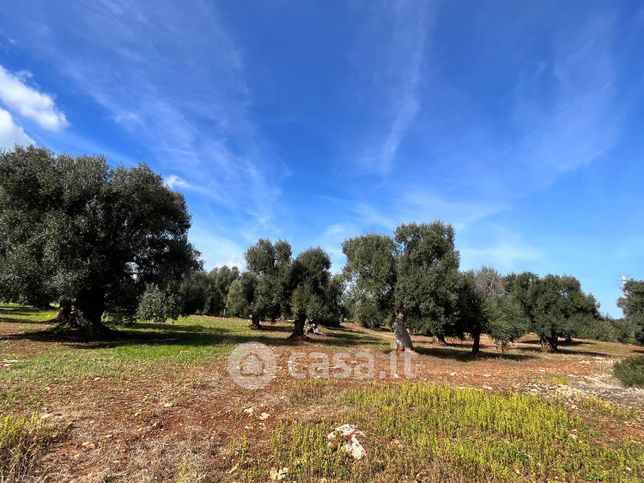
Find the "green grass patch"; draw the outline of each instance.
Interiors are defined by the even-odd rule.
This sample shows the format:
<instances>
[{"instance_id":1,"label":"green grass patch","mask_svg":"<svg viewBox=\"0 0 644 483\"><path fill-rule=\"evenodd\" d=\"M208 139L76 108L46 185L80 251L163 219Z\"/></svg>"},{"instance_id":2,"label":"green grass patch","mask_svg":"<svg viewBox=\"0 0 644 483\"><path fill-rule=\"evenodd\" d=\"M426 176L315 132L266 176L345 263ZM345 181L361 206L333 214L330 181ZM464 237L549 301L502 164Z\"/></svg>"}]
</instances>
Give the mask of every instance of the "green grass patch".
<instances>
[{"instance_id":1,"label":"green grass patch","mask_svg":"<svg viewBox=\"0 0 644 483\"><path fill-rule=\"evenodd\" d=\"M53 308L45 310L29 307L13 304L0 304L0 322L31 323L43 323L51 320L55 318L57 314L57 310Z\"/></svg>"},{"instance_id":2,"label":"green grass patch","mask_svg":"<svg viewBox=\"0 0 644 483\"><path fill-rule=\"evenodd\" d=\"M613 368L613 372L616 378L618 378L624 385L631 386L644 387L644 355L637 355L625 359L615 364Z\"/></svg>"},{"instance_id":3,"label":"green grass patch","mask_svg":"<svg viewBox=\"0 0 644 483\"><path fill-rule=\"evenodd\" d=\"M411 384L400 386L375 386L348 391L341 396L339 403L343 409L341 419L336 415L333 422L323 419L313 423L287 423L274 432L265 454L244 465L247 480L267 478L269 469L288 468L288 480L317 481L323 478L334 481L409 481L426 480L473 481L543 481L561 479L639 481L644 455L642 445L631 441L613 445L598 441L594 432L562 406L548 402L536 396L519 393L493 394L478 389L456 388L440 385ZM352 423L367 434L362 440L368 455L362 460L354 461L340 448L328 446L326 435L340 423Z\"/></svg>"},{"instance_id":4,"label":"green grass patch","mask_svg":"<svg viewBox=\"0 0 644 483\"><path fill-rule=\"evenodd\" d=\"M225 319L198 317L187 317L174 324L139 324L121 329L116 340L101 342L74 342L55 345L56 349L50 344L58 337L48 331L30 335L33 340L41 341L48 350L26 357L16 357L18 362L0 372L0 381L47 381L72 378L78 380L97 378L129 379L155 371L201 364L229 354L237 343L249 335L245 322L238 319Z\"/></svg>"},{"instance_id":5,"label":"green grass patch","mask_svg":"<svg viewBox=\"0 0 644 483\"><path fill-rule=\"evenodd\" d=\"M37 458L46 447L50 443L58 436L57 431L38 415L28 416L8 416L0 417L0 481L4 482L15 481L22 481L26 476Z\"/></svg>"},{"instance_id":6,"label":"green grass patch","mask_svg":"<svg viewBox=\"0 0 644 483\"><path fill-rule=\"evenodd\" d=\"M569 377L565 376L553 376L550 380L551 384L556 385L565 386L569 386L571 385L571 381Z\"/></svg>"}]
</instances>

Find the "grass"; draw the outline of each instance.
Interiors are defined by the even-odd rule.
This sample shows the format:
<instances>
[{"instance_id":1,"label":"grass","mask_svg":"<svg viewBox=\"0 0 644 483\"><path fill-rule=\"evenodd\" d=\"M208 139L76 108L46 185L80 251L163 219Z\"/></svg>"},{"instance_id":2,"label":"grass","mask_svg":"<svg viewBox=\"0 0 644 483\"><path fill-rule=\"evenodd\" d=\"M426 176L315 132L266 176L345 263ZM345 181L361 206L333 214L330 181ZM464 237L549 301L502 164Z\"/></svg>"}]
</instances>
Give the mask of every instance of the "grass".
<instances>
[{"instance_id":1,"label":"grass","mask_svg":"<svg viewBox=\"0 0 644 483\"><path fill-rule=\"evenodd\" d=\"M555 385L564 386L569 386L571 385L571 381L569 377L565 376L553 376L550 380L551 384Z\"/></svg>"},{"instance_id":2,"label":"grass","mask_svg":"<svg viewBox=\"0 0 644 483\"><path fill-rule=\"evenodd\" d=\"M57 350L48 350L26 358L16 354L2 354L2 358L11 358L19 361L0 373L0 381L28 381L51 382L68 378L71 373L77 380L90 380L95 378L132 379L139 375L208 363L216 359L230 355L236 344L252 341L260 342L268 345L284 345L292 327L288 322L265 326L263 331L250 331L246 319L199 316L188 316L166 324L140 323L118 328L118 336L114 341L90 343L63 339L58 335L47 330L32 331L11 337L17 339L21 338L41 342L44 348L50 346L52 342L62 343ZM346 350L349 346L362 344L366 348L387 348L387 343L369 336L354 333L343 328L325 328L325 342L330 350ZM37 318L27 310L31 322L37 322ZM43 317L49 317L49 312L40 312Z\"/></svg>"},{"instance_id":3,"label":"grass","mask_svg":"<svg viewBox=\"0 0 644 483\"><path fill-rule=\"evenodd\" d=\"M53 308L45 310L13 304L0 304L0 321L3 321L19 323L40 323L54 319L57 314L57 310Z\"/></svg>"},{"instance_id":4,"label":"grass","mask_svg":"<svg viewBox=\"0 0 644 483\"><path fill-rule=\"evenodd\" d=\"M321 479L349 481L432 480L467 481L514 481L518 479L536 481L563 479L638 481L644 457L641 446L629 442L611 445L597 441L592 431L577 417L572 415L562 406L547 402L535 396L519 393L493 394L480 390L434 385L411 384L397 387L390 386L361 388L345 392L338 401L343 408L342 420L327 421L323 419L314 423L285 423L274 432L265 458L257 458L247 466L245 476L249 480L266 478L270 469L288 468L288 480L317 481ZM336 426L345 422L354 423L367 434L362 442L367 450L367 458L355 462L339 448L327 445L326 435Z\"/></svg>"},{"instance_id":5,"label":"grass","mask_svg":"<svg viewBox=\"0 0 644 483\"><path fill-rule=\"evenodd\" d=\"M118 340L94 343L60 341L59 336L48 331L29 332L16 337L39 341L46 347L57 341L62 343L57 350L49 350L26 358L19 355L10 355L18 361L0 373L0 381L28 381L51 382L69 378L70 374L77 380L85 380L97 378L132 379L140 375L206 363L229 354L237 343L253 340L268 343L276 343L285 338L289 327L278 326L250 335L247 320L192 316L183 318L174 323L160 324L142 323L120 328Z\"/></svg>"},{"instance_id":6,"label":"grass","mask_svg":"<svg viewBox=\"0 0 644 483\"><path fill-rule=\"evenodd\" d=\"M134 481L150 474L179 481L266 481L279 474L287 481L447 481L586 480L637 481L643 476L642 444L634 441L640 433L633 423L637 414L598 398L580 396L573 407L521 393L499 393L440 385L388 383L309 378L276 382L263 393L238 393L231 387L201 383L221 368L217 365L240 343L255 341L290 350L287 338L292 326L286 322L268 326L262 331L250 331L247 320L200 316L187 317L164 324L141 323L119 328L118 337L111 341L91 342L46 330L56 312L0 305L0 362L0 414L14 414L0 419L1 482L32 478L29 469L56 435L38 416L20 416L29 411L61 413L75 419L66 437L78 443L89 435L100 441L105 432L65 409L74 398L105 400L104 411L108 411L120 433L130 439L140 427L153 428L158 419L167 423L172 439L166 439L156 430L143 433L135 464L117 469ZM522 352L472 361L465 346L438 347L420 342L418 358L419 370L430 368L429 377L479 370L480 365L499 370L494 377L513 377L526 369L535 371L541 356L529 345ZM381 364L386 364L391 335L353 330L349 327L323 329L325 336L295 350L314 348L332 356L335 351L373 350ZM360 438L368 453L364 460L354 461L339 447L330 447L325 436L342 423L354 423L367 434ZM247 426L238 405L266 405L270 420ZM71 462L69 455L56 453L55 469L63 472L89 465L87 454ZM171 409L147 409L149 392L163 389L165 399L177 404ZM99 446L104 461L125 460L117 446ZM122 379L141 383L122 400L118 388ZM193 404L212 400L222 407L203 414ZM547 381L556 385L571 385L570 376L553 376ZM120 422L122 408L137 412L124 423ZM589 355L586 343L569 350ZM606 345L612 358L621 349ZM169 444L173 451L151 450ZM223 428L232 428L227 437ZM94 383L96 377L108 381ZM470 379L462 383L477 384Z\"/></svg>"},{"instance_id":7,"label":"grass","mask_svg":"<svg viewBox=\"0 0 644 483\"><path fill-rule=\"evenodd\" d=\"M50 442L56 438L57 434L56 430L50 426L37 414L29 416L9 416L0 417L0 482L21 481L28 473L36 459Z\"/></svg>"},{"instance_id":8,"label":"grass","mask_svg":"<svg viewBox=\"0 0 644 483\"><path fill-rule=\"evenodd\" d=\"M637 355L625 359L615 364L613 370L614 375L624 384L628 386L644 387L644 355Z\"/></svg>"}]
</instances>

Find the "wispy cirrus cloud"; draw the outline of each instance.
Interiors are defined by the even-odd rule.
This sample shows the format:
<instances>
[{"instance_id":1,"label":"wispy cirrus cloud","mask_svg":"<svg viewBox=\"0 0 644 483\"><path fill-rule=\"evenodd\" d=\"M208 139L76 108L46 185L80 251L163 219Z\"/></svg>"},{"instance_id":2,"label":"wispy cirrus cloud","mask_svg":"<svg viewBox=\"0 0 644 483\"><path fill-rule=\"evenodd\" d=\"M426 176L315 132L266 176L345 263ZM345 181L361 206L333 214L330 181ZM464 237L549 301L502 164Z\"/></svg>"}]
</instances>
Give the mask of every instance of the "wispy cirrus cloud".
<instances>
[{"instance_id":1,"label":"wispy cirrus cloud","mask_svg":"<svg viewBox=\"0 0 644 483\"><path fill-rule=\"evenodd\" d=\"M384 104L384 119L387 129L368 136L370 146L363 148L357 159L360 166L366 170L385 176L392 170L401 144L421 107L423 63L437 7L435 1L425 0L419 2L403 0L393 0L374 4L375 13L369 28L387 35L387 44L383 54L385 59L371 57L378 74L373 76L374 98L378 99L378 104ZM360 62L361 67L367 72L373 72L374 66ZM372 45L367 44L361 47L371 49Z\"/></svg>"},{"instance_id":2,"label":"wispy cirrus cloud","mask_svg":"<svg viewBox=\"0 0 644 483\"><path fill-rule=\"evenodd\" d=\"M61 9L45 2L22 19L29 24L30 37L18 40L29 47L106 112L104 119L120 126L138 147L138 156L165 175L168 186L187 195L195 220L200 226L219 225L227 218L227 229L216 231L215 237L230 255L243 243L243 232L258 232L264 234L275 232L275 212L280 209L280 182L287 174L287 170L262 137L252 115L253 95L247 84L243 55L221 18L216 5L206 0L192 0L185 4L171 1L81 0L72 7ZM217 248L202 235L194 241L210 264L219 259L218 253L206 253ZM83 46L70 53L70 45Z\"/></svg>"},{"instance_id":3,"label":"wispy cirrus cloud","mask_svg":"<svg viewBox=\"0 0 644 483\"><path fill-rule=\"evenodd\" d=\"M184 180L173 184L178 189L193 187L215 194L212 199L231 208L243 210L259 224L269 224L280 193L276 182L286 173L282 165L262 140L249 112L253 97L246 84L242 56L231 35L223 25L215 5L205 0L191 0L189 7L171 1L137 2L126 0L81 1L67 12L73 21L46 6L40 9L48 27L35 29L33 41L39 45L39 53L107 111L108 117L146 146L146 157L151 156L155 168ZM67 53L70 42L85 46L73 55ZM84 29L74 28L79 23L88 26Z\"/></svg>"},{"instance_id":4,"label":"wispy cirrus cloud","mask_svg":"<svg viewBox=\"0 0 644 483\"><path fill-rule=\"evenodd\" d=\"M464 269L475 269L482 266L493 266L504 272L519 270L526 267L526 263L532 263L542 259L544 256L543 251L537 247L526 242L516 235L510 237L507 233L503 239L489 245L479 246L481 245L473 246L469 245L460 247L461 265Z\"/></svg>"},{"instance_id":5,"label":"wispy cirrus cloud","mask_svg":"<svg viewBox=\"0 0 644 483\"><path fill-rule=\"evenodd\" d=\"M517 160L515 166L521 167L523 176L517 176L531 189L540 189L565 173L586 166L613 147L620 139L625 111L624 105L616 101L618 73L615 56L615 44L618 40L615 17L609 12L604 15L590 17L574 36L560 32L556 36L553 58L535 66L535 70L519 82L514 93L513 123L520 137L503 152L503 158Z\"/></svg>"},{"instance_id":6,"label":"wispy cirrus cloud","mask_svg":"<svg viewBox=\"0 0 644 483\"><path fill-rule=\"evenodd\" d=\"M0 102L12 111L23 117L31 120L38 124L41 128L57 131L67 126L68 122L64 114L58 110L52 96L41 92L27 83L30 76L26 73L13 74L0 65Z\"/></svg>"}]
</instances>

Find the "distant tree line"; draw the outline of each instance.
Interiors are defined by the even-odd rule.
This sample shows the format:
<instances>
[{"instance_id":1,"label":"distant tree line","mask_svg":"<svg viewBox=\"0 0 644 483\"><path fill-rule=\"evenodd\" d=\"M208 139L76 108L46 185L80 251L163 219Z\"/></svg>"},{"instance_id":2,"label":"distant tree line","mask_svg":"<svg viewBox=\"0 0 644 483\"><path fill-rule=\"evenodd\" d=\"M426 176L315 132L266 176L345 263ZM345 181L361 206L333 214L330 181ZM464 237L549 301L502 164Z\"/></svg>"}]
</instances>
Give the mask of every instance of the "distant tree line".
<instances>
[{"instance_id":1,"label":"distant tree line","mask_svg":"<svg viewBox=\"0 0 644 483\"><path fill-rule=\"evenodd\" d=\"M187 275L178 288L178 297L182 314L229 315L248 318L255 329L262 329L262 321L292 318L294 322L293 337L304 337L304 323L308 319L327 325L339 325L341 318L341 301L343 286L341 277L330 274L331 262L329 256L320 247L306 250L293 259L291 246L288 242L281 240L274 243L266 239L261 239L246 251L245 258L248 271L242 273L236 268L221 267L210 272L194 271Z\"/></svg>"},{"instance_id":2,"label":"distant tree line","mask_svg":"<svg viewBox=\"0 0 644 483\"><path fill-rule=\"evenodd\" d=\"M626 317L617 321L600 315L597 300L582 290L580 282L572 276L538 275L528 272L503 276L491 267L461 272L453 227L442 222L401 224L392 235L368 234L346 240L341 246L347 262L341 274L332 275L330 256L320 248L311 248L294 256L289 242L261 239L245 252L246 271L224 266L205 272L198 253L187 240L190 218L182 195L170 191L161 178L145 166L111 168L102 157L56 155L42 148L18 148L0 154L0 299L42 306L58 303L60 326L78 328L90 337L110 335L106 323L128 323L137 319L159 322L190 314L248 317L253 328L262 329L262 323L283 319L293 320L293 338L303 338L306 319L320 324L337 325L346 317L370 328L392 327L399 349L413 349L411 334L431 335L444 342L447 337L470 338L474 355L479 353L481 336L487 333L502 349L528 331L538 334L544 350L556 351L560 342L577 337L644 343L644 281L627 280L619 303Z\"/></svg>"}]
</instances>

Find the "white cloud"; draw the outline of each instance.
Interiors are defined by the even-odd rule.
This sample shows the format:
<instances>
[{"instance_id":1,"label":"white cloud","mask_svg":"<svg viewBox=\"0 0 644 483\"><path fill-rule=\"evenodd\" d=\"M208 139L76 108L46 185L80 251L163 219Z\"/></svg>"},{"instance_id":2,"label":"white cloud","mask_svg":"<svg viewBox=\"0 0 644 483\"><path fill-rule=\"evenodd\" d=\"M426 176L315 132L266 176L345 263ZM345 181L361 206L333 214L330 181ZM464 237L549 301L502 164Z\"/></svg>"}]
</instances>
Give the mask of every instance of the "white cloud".
<instances>
[{"instance_id":1,"label":"white cloud","mask_svg":"<svg viewBox=\"0 0 644 483\"><path fill-rule=\"evenodd\" d=\"M59 130L68 125L67 119L63 113L58 110L53 99L50 95L42 93L25 83L27 77L13 74L0 65L0 101L8 108L14 112L37 123L41 127L51 130Z\"/></svg>"},{"instance_id":2,"label":"white cloud","mask_svg":"<svg viewBox=\"0 0 644 483\"><path fill-rule=\"evenodd\" d=\"M421 87L423 63L427 41L427 36L435 15L435 2L417 2L395 1L389 3L384 12L380 12L386 23L392 25L390 47L386 61L384 77L388 79L381 87L385 92L382 96L389 105L388 130L383 139L368 149L359 157L360 162L366 169L385 175L389 173L396 159L400 145L421 107Z\"/></svg>"},{"instance_id":3,"label":"white cloud","mask_svg":"<svg viewBox=\"0 0 644 483\"><path fill-rule=\"evenodd\" d=\"M484 247L464 247L459 249L461 256L461 266L465 269L474 269L483 266L493 266L505 272L518 270L523 262L534 262L541 259L543 255L540 249L526 243L515 237Z\"/></svg>"},{"instance_id":4,"label":"white cloud","mask_svg":"<svg viewBox=\"0 0 644 483\"><path fill-rule=\"evenodd\" d=\"M165 183L170 189L181 188L191 188L190 184L180 177L176 175L170 175L165 179Z\"/></svg>"},{"instance_id":5,"label":"white cloud","mask_svg":"<svg viewBox=\"0 0 644 483\"><path fill-rule=\"evenodd\" d=\"M14 121L10 113L0 107L0 150L5 149L13 149L15 145L27 145L34 144L34 142L24 131L21 126L17 125Z\"/></svg>"},{"instance_id":6,"label":"white cloud","mask_svg":"<svg viewBox=\"0 0 644 483\"><path fill-rule=\"evenodd\" d=\"M234 241L223 236L210 229L197 225L191 228L189 235L191 241L197 249L201 251L205 269L209 270L223 265L236 266L241 269L245 269L245 264L244 255L245 249L240 245Z\"/></svg>"},{"instance_id":7,"label":"white cloud","mask_svg":"<svg viewBox=\"0 0 644 483\"><path fill-rule=\"evenodd\" d=\"M83 9L70 9L67 16L47 16L45 12L36 12L37 18L51 28L35 31L29 40L39 53L66 77L75 88L85 93L107 111L107 117L129 131L153 156L152 163L155 169L176 176L169 181L176 188L196 191L228 209L245 213L244 227L255 225L263 229L270 226L280 203L279 181L287 174L281 162L262 138L250 112L252 98L246 83L243 60L233 36L222 23L216 6L205 0L192 0L187 7L171 1L137 2L126 0L85 2ZM70 43L84 45L83 51L71 58L67 53ZM75 24L87 25L87 29L74 29Z\"/></svg>"}]
</instances>

